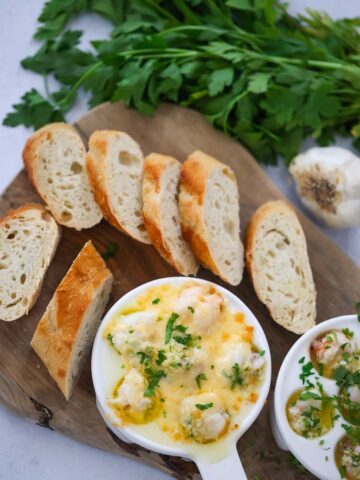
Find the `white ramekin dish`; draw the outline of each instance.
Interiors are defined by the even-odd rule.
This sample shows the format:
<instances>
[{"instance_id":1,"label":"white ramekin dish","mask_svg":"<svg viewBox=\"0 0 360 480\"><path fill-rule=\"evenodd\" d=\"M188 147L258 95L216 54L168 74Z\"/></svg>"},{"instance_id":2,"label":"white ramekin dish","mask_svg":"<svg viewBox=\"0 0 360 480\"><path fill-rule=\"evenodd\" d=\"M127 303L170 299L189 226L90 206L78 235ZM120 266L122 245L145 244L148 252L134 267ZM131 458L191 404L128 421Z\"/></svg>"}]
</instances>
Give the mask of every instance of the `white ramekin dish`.
<instances>
[{"instance_id":1,"label":"white ramekin dish","mask_svg":"<svg viewBox=\"0 0 360 480\"><path fill-rule=\"evenodd\" d=\"M138 444L145 448L164 454L179 456L196 462L203 478L209 480L224 480L229 478L229 471L232 478L247 479L236 449L236 444L238 440L253 423L264 406L269 391L271 378L271 359L269 346L261 325L245 304L236 296L222 287L214 284L216 288L229 303L229 308L244 312L247 324L254 326L254 343L260 350L264 350L266 363L263 384L259 387L258 398L247 414L234 417L240 427L228 433L224 439L205 445L187 444L172 441L166 434L157 432L153 435L153 428L150 424L143 426L131 425L121 428L117 425L114 414L107 401L108 386L104 374L104 365L108 358L109 345L103 337L104 330L116 312L124 307L149 288L162 284L168 284L175 285L192 281L203 283L211 283L204 280L184 277L171 277L152 281L142 285L129 292L118 300L108 312L102 321L95 338L92 354L92 376L95 390L98 409L107 425L116 436L124 441Z\"/></svg>"},{"instance_id":2,"label":"white ramekin dish","mask_svg":"<svg viewBox=\"0 0 360 480\"><path fill-rule=\"evenodd\" d=\"M294 432L288 422L286 412L286 404L291 394L304 386L299 377L302 365L310 361L309 347L311 342L321 335L334 329L339 330L347 327L354 332L354 339L360 347L360 325L356 315L346 315L327 320L315 326L298 339L289 351L282 364L277 379L273 404L270 410L270 419L274 437L279 447L284 450L288 450L313 474L321 480L340 480L340 474L334 456L336 443L346 434L340 424L344 423L349 424L336 410L340 417L329 432L317 438L307 439ZM325 393L330 396L338 393L338 388L334 380L320 376ZM299 360L305 356L304 362L299 365Z\"/></svg>"}]
</instances>

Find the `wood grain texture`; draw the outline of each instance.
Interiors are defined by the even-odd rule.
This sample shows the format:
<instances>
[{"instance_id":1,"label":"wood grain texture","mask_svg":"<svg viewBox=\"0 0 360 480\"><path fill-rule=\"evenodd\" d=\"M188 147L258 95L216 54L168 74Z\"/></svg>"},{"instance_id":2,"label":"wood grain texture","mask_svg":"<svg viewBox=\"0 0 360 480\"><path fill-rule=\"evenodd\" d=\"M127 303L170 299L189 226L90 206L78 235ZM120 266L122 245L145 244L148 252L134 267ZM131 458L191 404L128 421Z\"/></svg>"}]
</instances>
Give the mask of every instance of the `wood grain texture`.
<instances>
[{"instance_id":1,"label":"wood grain texture","mask_svg":"<svg viewBox=\"0 0 360 480\"><path fill-rule=\"evenodd\" d=\"M109 241L115 241L118 247L116 255L107 262L114 275L114 284L109 306L130 289L153 279L177 274L151 247L132 240L103 221L94 228L79 232L65 228L55 257L47 273L42 291L36 304L28 317L12 322L0 322L0 399L16 413L30 418L41 425L50 427L88 444L113 452L123 454L156 467L179 479L200 479L195 464L176 458L156 454L139 447L121 442L107 430L97 411L92 383L89 358L79 383L70 401L66 402L31 347L30 340L37 324L61 279L86 241L91 239L100 252L106 250ZM173 156L182 162L194 149L199 149L230 165L237 175L240 193L242 230L255 210L262 202L283 197L248 152L238 144L219 132L212 129L198 113L172 105L163 104L154 117L146 118L120 104L105 104L91 111L75 124L85 141L95 129L118 129L129 133L141 146L145 154L156 152ZM318 293L318 322L336 316L353 312L355 302L359 300L360 269L306 218L298 213L307 238L311 264ZM253 426L238 442L238 449L250 480L255 477L293 480L305 477L290 467L287 454L277 448L270 430L267 405ZM258 301L246 273L239 287L230 288L207 271L200 269L198 276L223 285L241 298L260 320L269 341L273 363L272 390L281 363L289 348L298 337L286 331L271 320L264 306ZM0 213L30 201L40 201L23 170L7 188L0 200Z\"/></svg>"}]
</instances>

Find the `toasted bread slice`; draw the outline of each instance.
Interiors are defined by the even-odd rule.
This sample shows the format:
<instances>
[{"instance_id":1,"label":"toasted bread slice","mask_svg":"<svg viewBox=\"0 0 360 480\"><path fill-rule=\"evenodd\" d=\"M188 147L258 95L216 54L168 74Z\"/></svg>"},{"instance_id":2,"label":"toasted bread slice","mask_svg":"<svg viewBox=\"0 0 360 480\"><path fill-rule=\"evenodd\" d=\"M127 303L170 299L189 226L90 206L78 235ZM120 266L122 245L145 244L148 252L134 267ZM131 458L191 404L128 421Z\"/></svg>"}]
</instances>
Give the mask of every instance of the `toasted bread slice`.
<instances>
[{"instance_id":1,"label":"toasted bread slice","mask_svg":"<svg viewBox=\"0 0 360 480\"><path fill-rule=\"evenodd\" d=\"M97 329L110 295L113 278L104 261L91 242L89 240L85 245L76 258L57 289L37 327L31 342L32 347L48 369L51 376L56 382L67 400L69 399L80 375Z\"/></svg>"},{"instance_id":2,"label":"toasted bread slice","mask_svg":"<svg viewBox=\"0 0 360 480\"><path fill-rule=\"evenodd\" d=\"M172 157L153 153L145 158L143 186L144 218L145 225L154 246L163 258L169 262L178 272L184 275L195 275L198 268L197 262L189 246L182 236L179 213L178 198L181 163Z\"/></svg>"},{"instance_id":3,"label":"toasted bread slice","mask_svg":"<svg viewBox=\"0 0 360 480\"><path fill-rule=\"evenodd\" d=\"M47 205L58 223L79 230L92 227L101 221L102 213L95 201L86 172L85 163L86 150L80 137L72 126L61 123L54 123L43 127L34 133L28 140L23 151L23 158L29 177L35 188Z\"/></svg>"},{"instance_id":4,"label":"toasted bread slice","mask_svg":"<svg viewBox=\"0 0 360 480\"><path fill-rule=\"evenodd\" d=\"M94 192L95 198L102 211L105 218L111 225L143 243L151 243L144 224L143 214L142 186L144 157L138 144L126 133L110 130L100 130L94 132L89 139L89 151L86 158L88 175Z\"/></svg>"},{"instance_id":5,"label":"toasted bread slice","mask_svg":"<svg viewBox=\"0 0 360 480\"><path fill-rule=\"evenodd\" d=\"M294 333L301 334L314 326L316 315L316 292L307 251L305 235L295 212L286 202L280 200L265 203L254 213L247 228L246 241L246 265L258 297L267 307L273 319L279 324Z\"/></svg>"},{"instance_id":6,"label":"toasted bread slice","mask_svg":"<svg viewBox=\"0 0 360 480\"><path fill-rule=\"evenodd\" d=\"M184 238L189 242L196 257L202 264L231 285L238 285L242 279L243 267L243 248L240 238L239 195L236 177L230 167L224 164L200 151L196 151L187 158L182 167L179 203L181 224Z\"/></svg>"},{"instance_id":7,"label":"toasted bread slice","mask_svg":"<svg viewBox=\"0 0 360 480\"><path fill-rule=\"evenodd\" d=\"M12 321L28 313L38 298L46 271L55 253L60 237L60 230L53 217L47 212L43 206L35 204L26 204L12 211L8 212L6 216L0 220L0 319L6 321Z\"/></svg>"}]
</instances>

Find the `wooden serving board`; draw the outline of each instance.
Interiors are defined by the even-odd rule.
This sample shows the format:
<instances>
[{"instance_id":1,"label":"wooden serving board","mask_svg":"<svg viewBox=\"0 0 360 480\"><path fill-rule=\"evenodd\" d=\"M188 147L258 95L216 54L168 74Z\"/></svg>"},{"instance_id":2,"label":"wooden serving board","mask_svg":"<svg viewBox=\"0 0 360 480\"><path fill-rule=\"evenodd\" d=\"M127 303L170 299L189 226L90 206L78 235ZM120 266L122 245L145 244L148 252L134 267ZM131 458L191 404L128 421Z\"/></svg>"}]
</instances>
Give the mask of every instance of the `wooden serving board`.
<instances>
[{"instance_id":1,"label":"wooden serving board","mask_svg":"<svg viewBox=\"0 0 360 480\"><path fill-rule=\"evenodd\" d=\"M128 456L156 467L179 479L200 479L195 463L154 453L137 446L124 443L113 436L106 428L96 408L90 368L90 358L70 401L66 402L39 359L30 347L30 339L55 289L84 243L90 238L100 251L105 251L110 240L117 244L117 254L107 262L114 275L114 284L109 307L127 291L151 279L175 275L174 270L160 258L153 248L134 241L102 221L97 227L79 232L63 227L62 238L55 257L47 273L40 297L28 317L10 323L0 322L0 399L15 413L32 419L38 424L61 432L93 446ZM234 169L239 183L241 202L241 221L243 230L251 214L262 203L282 196L249 153L240 145L212 128L198 113L177 106L164 104L152 118L145 118L119 104L104 104L90 112L75 124L85 141L95 129L116 129L125 131L137 140L146 154L154 151L174 156L182 161L195 149L200 149L227 163ZM300 219L305 231L318 294L318 322L336 316L353 312L355 303L360 300L360 269L306 218L299 212ZM268 403L254 425L238 442L238 450L250 480L257 475L262 479L288 479L305 478L289 464L288 455L277 448L271 433L268 416ZM257 299L246 273L240 287L229 288L246 303L261 322L269 341L273 363L272 390L281 363L288 350L298 337L288 332L273 322L264 307ZM0 214L29 201L39 201L23 170L7 188L0 201ZM199 277L223 283L216 277L201 268Z\"/></svg>"}]
</instances>

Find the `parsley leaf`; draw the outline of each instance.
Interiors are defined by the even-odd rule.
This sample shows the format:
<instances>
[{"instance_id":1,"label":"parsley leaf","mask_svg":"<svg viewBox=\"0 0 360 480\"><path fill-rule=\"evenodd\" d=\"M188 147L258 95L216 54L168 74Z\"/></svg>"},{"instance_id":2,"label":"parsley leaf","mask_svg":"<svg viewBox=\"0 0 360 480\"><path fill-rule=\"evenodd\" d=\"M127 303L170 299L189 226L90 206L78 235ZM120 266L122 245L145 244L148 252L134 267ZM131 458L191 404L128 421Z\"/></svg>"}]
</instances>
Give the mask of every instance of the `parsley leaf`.
<instances>
[{"instance_id":1,"label":"parsley leaf","mask_svg":"<svg viewBox=\"0 0 360 480\"><path fill-rule=\"evenodd\" d=\"M148 386L145 391L144 394L145 397L150 397L154 396L156 387L157 387L161 379L162 378L166 377L166 374L164 370L154 370L150 367L145 368L145 374L147 375L148 381Z\"/></svg>"},{"instance_id":2,"label":"parsley leaf","mask_svg":"<svg viewBox=\"0 0 360 480\"><path fill-rule=\"evenodd\" d=\"M156 298L152 300L152 304L158 304L160 302L160 298Z\"/></svg>"},{"instance_id":3,"label":"parsley leaf","mask_svg":"<svg viewBox=\"0 0 360 480\"><path fill-rule=\"evenodd\" d=\"M223 372L224 376L230 380L230 389L234 389L236 385L242 386L244 382L243 376L242 378L240 367L238 363L235 363L232 367L232 373L230 374L225 373L227 372Z\"/></svg>"},{"instance_id":4,"label":"parsley leaf","mask_svg":"<svg viewBox=\"0 0 360 480\"><path fill-rule=\"evenodd\" d=\"M3 124L7 126L14 127L22 124L28 127L33 126L36 130L45 124L55 122L64 121L63 113L55 107L47 100L42 96L41 96L37 90L33 89L21 96L21 102L17 104L13 105L14 111L8 114L3 121Z\"/></svg>"},{"instance_id":5,"label":"parsley leaf","mask_svg":"<svg viewBox=\"0 0 360 480\"><path fill-rule=\"evenodd\" d=\"M117 246L115 242L111 241L109 241L108 246L106 251L101 254L102 258L106 260L112 257L116 254Z\"/></svg>"},{"instance_id":6,"label":"parsley leaf","mask_svg":"<svg viewBox=\"0 0 360 480\"><path fill-rule=\"evenodd\" d=\"M277 155L282 155L288 165L305 136L309 135L322 146L333 142L335 134L353 136L355 148L360 148L360 105L358 101L360 90L360 68L358 19L332 20L328 15L311 10L305 15L290 15L285 4L271 0L220 0L216 2L169 0L165 3L151 0L145 2L118 0L47 0L39 18L39 27L34 36L43 43L34 55L23 60L22 66L44 76L54 76L60 83L59 91L43 95L34 89L26 93L4 120L4 125L15 126L22 124L37 128L51 122L64 120L64 115L74 104L79 88L88 92L90 107L106 101L120 101L146 115L152 114L163 100L173 102L198 110L217 128L227 133L250 149L258 160L267 163L276 163ZM113 29L107 38L91 42L89 48L79 48L80 32L66 31L67 26L76 16L88 12L98 14L113 23Z\"/></svg>"},{"instance_id":7,"label":"parsley leaf","mask_svg":"<svg viewBox=\"0 0 360 480\"><path fill-rule=\"evenodd\" d=\"M208 403L206 404L195 404L196 408L197 408L202 411L213 407L213 403Z\"/></svg>"},{"instance_id":8,"label":"parsley leaf","mask_svg":"<svg viewBox=\"0 0 360 480\"><path fill-rule=\"evenodd\" d=\"M165 344L169 343L170 342L175 322L179 316L177 313L173 312L172 313L167 322L166 328L165 331Z\"/></svg>"},{"instance_id":9,"label":"parsley leaf","mask_svg":"<svg viewBox=\"0 0 360 480\"><path fill-rule=\"evenodd\" d=\"M195 381L196 379L196 383L199 389L201 389L201 382L207 380L207 376L203 373L200 373L196 376Z\"/></svg>"},{"instance_id":10,"label":"parsley leaf","mask_svg":"<svg viewBox=\"0 0 360 480\"><path fill-rule=\"evenodd\" d=\"M167 355L166 357L164 350L159 350L158 353L158 357L156 361L157 366L158 365L160 365L167 359Z\"/></svg>"}]
</instances>

